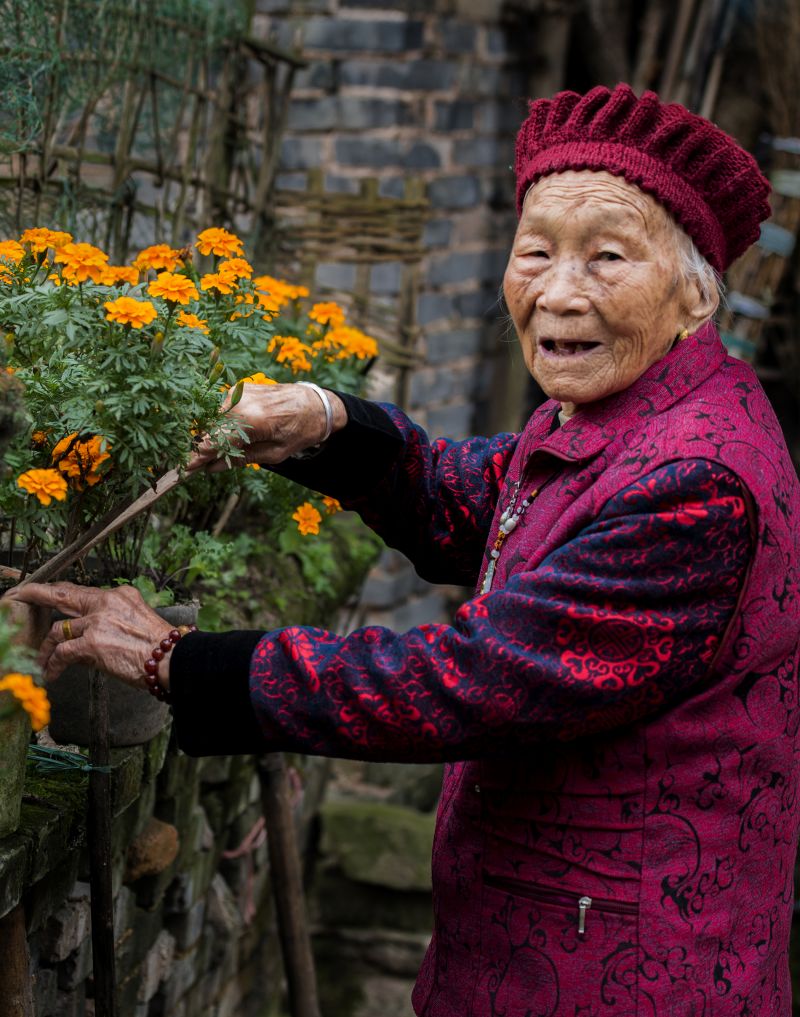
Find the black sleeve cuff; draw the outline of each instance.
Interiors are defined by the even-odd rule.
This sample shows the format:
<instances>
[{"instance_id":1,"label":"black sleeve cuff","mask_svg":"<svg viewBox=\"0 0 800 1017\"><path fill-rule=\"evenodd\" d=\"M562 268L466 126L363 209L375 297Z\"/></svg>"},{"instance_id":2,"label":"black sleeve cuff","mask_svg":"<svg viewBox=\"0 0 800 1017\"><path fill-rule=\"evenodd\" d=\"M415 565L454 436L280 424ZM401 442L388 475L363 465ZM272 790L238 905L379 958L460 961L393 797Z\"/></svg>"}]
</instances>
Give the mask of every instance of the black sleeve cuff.
<instances>
[{"instance_id":1,"label":"black sleeve cuff","mask_svg":"<svg viewBox=\"0 0 800 1017\"><path fill-rule=\"evenodd\" d=\"M331 436L317 455L307 459L290 459L271 467L274 471L296 482L345 502L359 497L373 489L389 472L404 445L403 436L384 409L377 404L346 393L336 392L345 404L348 420L346 426Z\"/></svg>"},{"instance_id":2,"label":"black sleeve cuff","mask_svg":"<svg viewBox=\"0 0 800 1017\"><path fill-rule=\"evenodd\" d=\"M259 727L251 702L249 688L250 664L253 652L264 633L253 631L237 631L226 633L193 632L187 635L172 650L170 662L170 690L173 708L173 720L179 748L190 756L248 754L262 753L268 749Z\"/></svg>"}]
</instances>

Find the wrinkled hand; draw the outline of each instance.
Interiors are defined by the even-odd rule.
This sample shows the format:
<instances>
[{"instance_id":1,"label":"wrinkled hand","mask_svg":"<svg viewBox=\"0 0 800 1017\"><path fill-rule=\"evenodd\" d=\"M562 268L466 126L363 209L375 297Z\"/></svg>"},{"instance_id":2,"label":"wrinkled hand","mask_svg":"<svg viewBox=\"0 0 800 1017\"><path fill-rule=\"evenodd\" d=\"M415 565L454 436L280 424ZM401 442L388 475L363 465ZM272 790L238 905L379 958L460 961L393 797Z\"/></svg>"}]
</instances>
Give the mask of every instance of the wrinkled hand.
<instances>
[{"instance_id":1,"label":"wrinkled hand","mask_svg":"<svg viewBox=\"0 0 800 1017\"><path fill-rule=\"evenodd\" d=\"M150 656L152 650L172 628L146 604L137 590L129 586L106 590L79 586L65 581L51 584L35 584L13 589L5 596L9 600L53 608L70 619L68 629L61 620L51 625L39 649L38 659L45 681L54 681L70 664L85 664L99 669L137 688L146 689L144 678L144 663ZM159 664L159 681L168 690L169 653ZM66 638L70 629L72 638Z\"/></svg>"},{"instance_id":2,"label":"wrinkled hand","mask_svg":"<svg viewBox=\"0 0 800 1017\"><path fill-rule=\"evenodd\" d=\"M271 385L244 383L241 398L235 407L230 408L230 391L221 409L231 418L239 422L248 436L248 440L233 440L233 444L242 449L241 457L231 461L232 466L254 463L269 465L280 463L294 454L318 443L324 435L326 427L325 411L322 402L316 392L307 386L291 384ZM224 471L228 466L209 437L205 436L188 465L189 470L205 468L210 472ZM333 392L328 392L333 412L333 431L341 429L347 421L346 410L341 400Z\"/></svg>"}]
</instances>

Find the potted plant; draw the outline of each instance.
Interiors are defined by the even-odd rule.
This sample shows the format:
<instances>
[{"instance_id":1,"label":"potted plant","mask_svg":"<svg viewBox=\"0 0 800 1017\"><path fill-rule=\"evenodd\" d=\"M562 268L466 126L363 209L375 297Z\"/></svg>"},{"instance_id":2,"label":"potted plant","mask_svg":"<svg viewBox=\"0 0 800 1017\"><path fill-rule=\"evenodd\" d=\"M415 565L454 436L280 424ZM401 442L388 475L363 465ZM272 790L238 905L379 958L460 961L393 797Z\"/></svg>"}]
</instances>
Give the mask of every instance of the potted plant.
<instances>
[{"instance_id":1,"label":"potted plant","mask_svg":"<svg viewBox=\"0 0 800 1017\"><path fill-rule=\"evenodd\" d=\"M191 246L178 250L160 243L141 250L131 265L113 266L104 252L61 231L37 228L0 243L0 321L8 369L23 386L27 424L10 442L0 483L0 552L14 558L25 574L91 525L136 497L164 471L186 464L197 436L209 431L225 454L233 454L237 426L219 408L231 385L234 405L245 382L268 384L302 379L357 392L378 349L374 339L347 325L343 311L334 303L307 303L308 291L268 276L256 276L238 237L221 227L202 231ZM223 531L236 507L269 505L269 529L282 553L298 557L310 582L318 578L325 555L308 551L307 540L339 506L256 467L221 478L192 477L151 514L136 519L96 549L95 560L78 562L71 579L92 584L135 582L157 605L171 599L170 584L186 593L199 578L211 579L235 536ZM135 711L126 704L119 711L127 719L165 708L137 697ZM53 686L54 715L67 698L82 704L86 697L66 695L64 678ZM116 696L132 692L114 687Z\"/></svg>"}]
</instances>

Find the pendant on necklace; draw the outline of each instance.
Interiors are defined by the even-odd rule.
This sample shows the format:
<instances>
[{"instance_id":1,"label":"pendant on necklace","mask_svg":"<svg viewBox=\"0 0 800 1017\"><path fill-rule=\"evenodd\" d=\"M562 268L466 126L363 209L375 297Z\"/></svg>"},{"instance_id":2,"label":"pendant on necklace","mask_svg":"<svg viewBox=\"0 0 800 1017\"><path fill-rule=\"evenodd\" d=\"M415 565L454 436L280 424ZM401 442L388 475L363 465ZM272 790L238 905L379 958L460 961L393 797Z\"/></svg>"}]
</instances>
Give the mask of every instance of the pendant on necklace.
<instances>
[{"instance_id":1,"label":"pendant on necklace","mask_svg":"<svg viewBox=\"0 0 800 1017\"><path fill-rule=\"evenodd\" d=\"M516 528L527 508L538 494L538 488L532 491L515 511L515 503L519 488L518 482L508 506L501 516L500 523L496 537L489 554L489 561L480 591L481 594L488 593L491 589L496 569L497 562L506 539Z\"/></svg>"}]
</instances>

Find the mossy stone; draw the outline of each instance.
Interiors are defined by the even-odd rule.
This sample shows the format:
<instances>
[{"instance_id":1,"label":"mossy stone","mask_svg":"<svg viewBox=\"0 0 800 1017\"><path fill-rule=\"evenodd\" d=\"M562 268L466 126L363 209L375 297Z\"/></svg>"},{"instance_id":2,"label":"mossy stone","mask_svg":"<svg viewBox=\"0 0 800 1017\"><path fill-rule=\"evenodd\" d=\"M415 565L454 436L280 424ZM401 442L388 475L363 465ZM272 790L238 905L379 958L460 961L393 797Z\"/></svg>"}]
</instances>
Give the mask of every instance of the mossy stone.
<instances>
[{"instance_id":1,"label":"mossy stone","mask_svg":"<svg viewBox=\"0 0 800 1017\"><path fill-rule=\"evenodd\" d=\"M14 832L19 824L22 793L25 775L27 746L30 738L31 730L29 718L21 709L14 709L11 713L0 720L0 840ZM5 708L7 694L0 694L0 701Z\"/></svg>"},{"instance_id":2,"label":"mossy stone","mask_svg":"<svg viewBox=\"0 0 800 1017\"><path fill-rule=\"evenodd\" d=\"M349 880L401 890L429 891L431 887L430 859L435 817L431 814L423 814L406 807L372 802L341 801L324 803L321 812L322 834L321 850L327 861L333 861Z\"/></svg>"}]
</instances>

